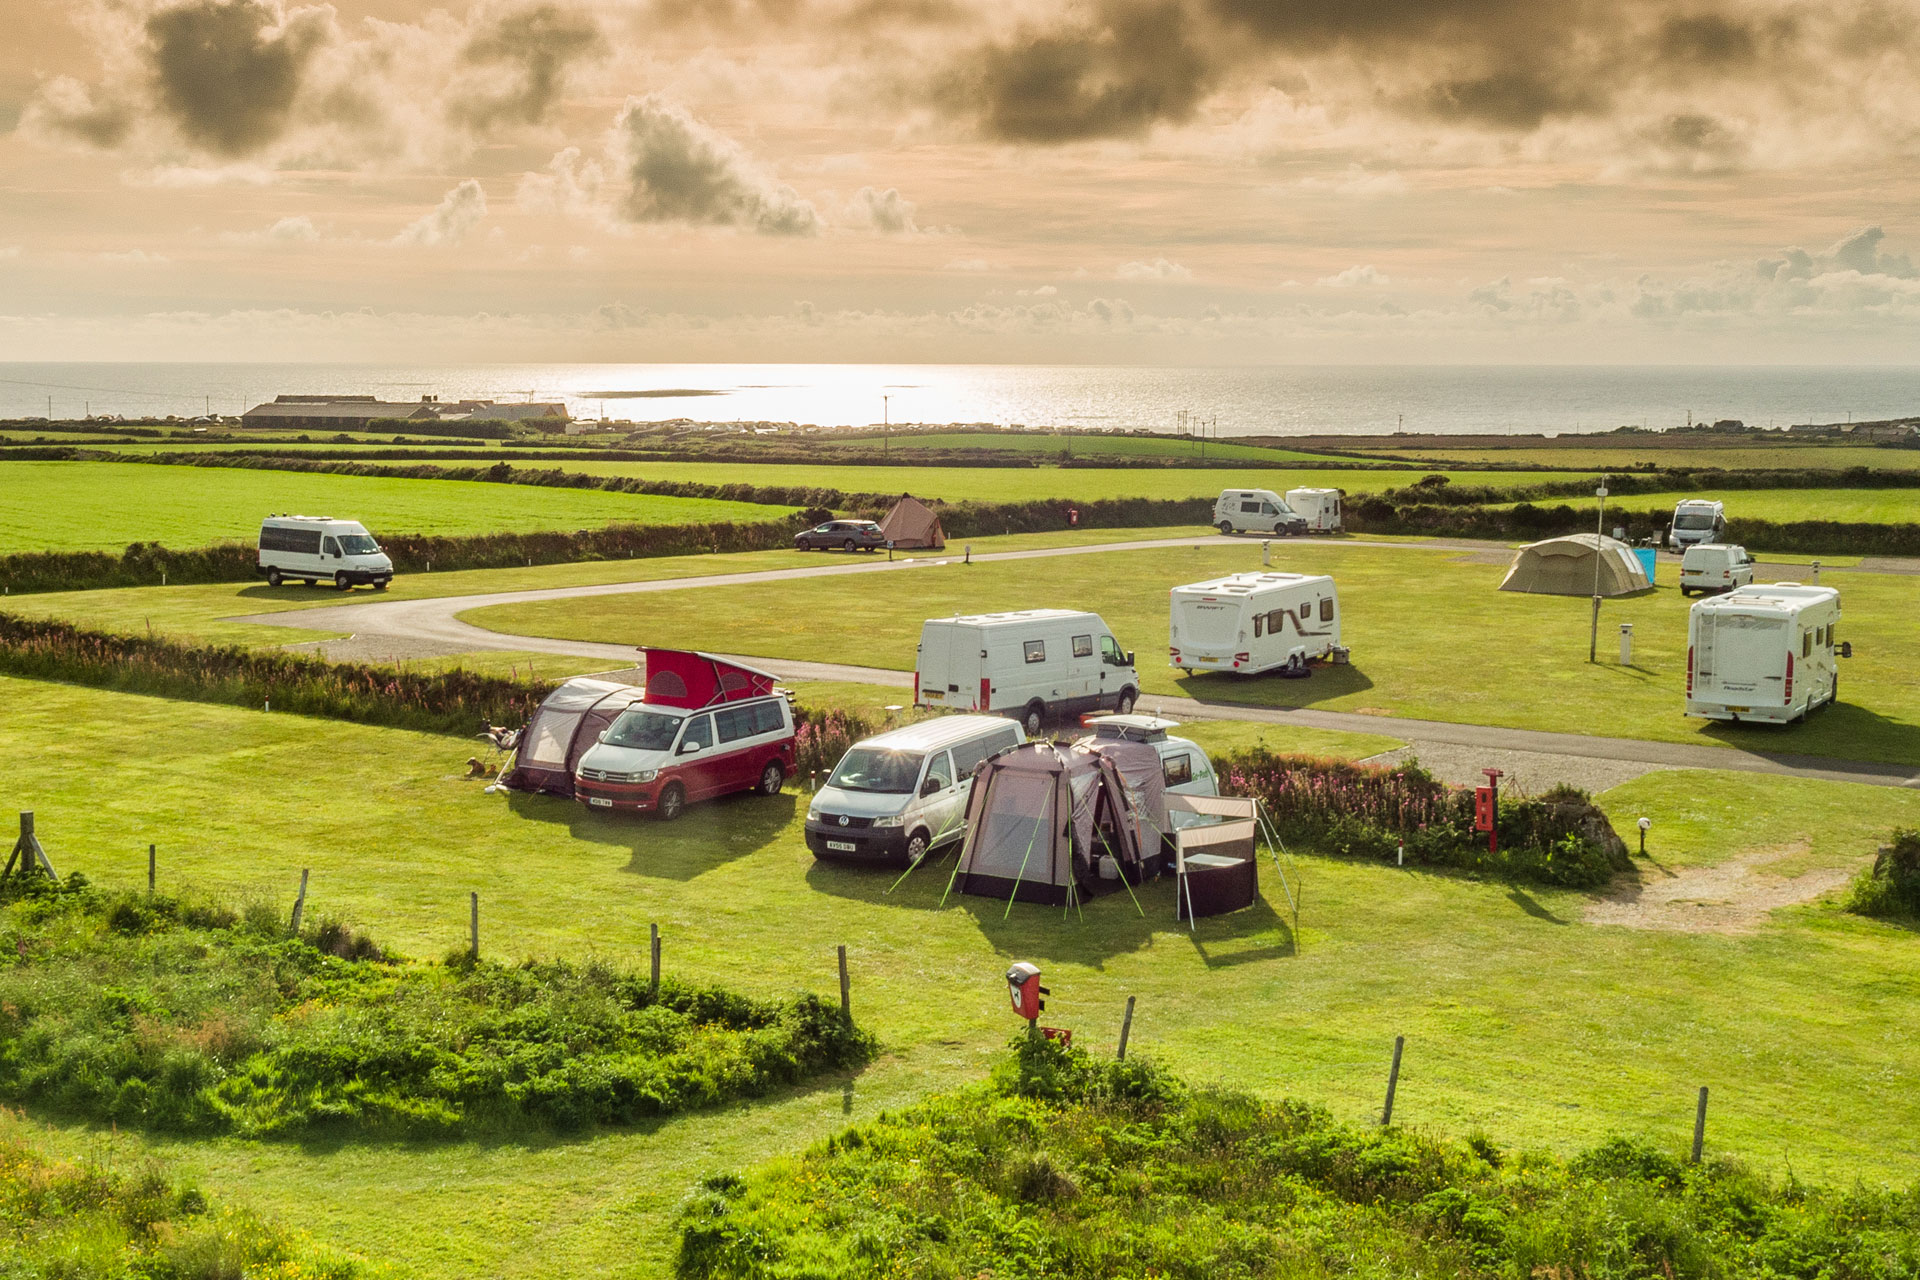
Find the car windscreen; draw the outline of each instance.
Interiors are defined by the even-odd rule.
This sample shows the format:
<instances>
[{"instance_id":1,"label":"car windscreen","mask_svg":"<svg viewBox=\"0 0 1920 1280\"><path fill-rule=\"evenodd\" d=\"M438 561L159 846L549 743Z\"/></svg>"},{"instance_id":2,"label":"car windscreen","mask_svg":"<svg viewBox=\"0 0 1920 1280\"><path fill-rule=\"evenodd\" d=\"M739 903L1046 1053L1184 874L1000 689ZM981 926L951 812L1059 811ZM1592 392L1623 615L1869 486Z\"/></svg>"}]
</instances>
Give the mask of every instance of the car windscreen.
<instances>
[{"instance_id":1,"label":"car windscreen","mask_svg":"<svg viewBox=\"0 0 1920 1280\"><path fill-rule=\"evenodd\" d=\"M338 539L342 549L346 554L357 555L376 554L380 549L374 538L364 534L341 534Z\"/></svg>"},{"instance_id":2,"label":"car windscreen","mask_svg":"<svg viewBox=\"0 0 1920 1280\"><path fill-rule=\"evenodd\" d=\"M1713 516L1708 513L1681 513L1676 515L1674 523L1676 528L1687 530L1703 530L1713 528Z\"/></svg>"},{"instance_id":3,"label":"car windscreen","mask_svg":"<svg viewBox=\"0 0 1920 1280\"><path fill-rule=\"evenodd\" d=\"M917 753L856 747L848 751L830 777L828 785L841 789L890 794L905 794L914 791L925 756Z\"/></svg>"},{"instance_id":4,"label":"car windscreen","mask_svg":"<svg viewBox=\"0 0 1920 1280\"><path fill-rule=\"evenodd\" d=\"M610 745L640 750L665 751L671 749L683 718L654 711L627 710L615 721L606 733L605 742Z\"/></svg>"}]
</instances>

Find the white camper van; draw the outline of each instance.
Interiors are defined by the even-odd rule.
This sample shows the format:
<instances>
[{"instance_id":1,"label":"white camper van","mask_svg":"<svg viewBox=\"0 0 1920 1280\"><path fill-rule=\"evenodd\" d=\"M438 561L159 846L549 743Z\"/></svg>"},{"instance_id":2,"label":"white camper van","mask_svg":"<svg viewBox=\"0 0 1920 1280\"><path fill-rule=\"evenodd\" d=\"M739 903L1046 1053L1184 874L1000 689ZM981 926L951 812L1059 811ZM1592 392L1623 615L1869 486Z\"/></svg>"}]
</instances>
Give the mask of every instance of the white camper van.
<instances>
[{"instance_id":1,"label":"white camper van","mask_svg":"<svg viewBox=\"0 0 1920 1280\"><path fill-rule=\"evenodd\" d=\"M852 745L810 803L805 822L806 842L816 858L915 864L932 849L964 836L966 804L977 764L1027 740L1019 725L997 716L958 715L943 717L879 734Z\"/></svg>"},{"instance_id":2,"label":"white camper van","mask_svg":"<svg viewBox=\"0 0 1920 1280\"><path fill-rule=\"evenodd\" d=\"M364 526L354 521L296 515L271 517L264 520L259 536L256 572L266 577L269 584L276 587L288 579L304 579L309 585L326 580L342 591L357 585L371 584L377 589L385 589L394 575L393 564Z\"/></svg>"},{"instance_id":3,"label":"white camper van","mask_svg":"<svg viewBox=\"0 0 1920 1280\"><path fill-rule=\"evenodd\" d=\"M924 624L916 661L915 704L959 710L1000 713L1021 720L1028 734L1037 734L1046 715L1105 710L1132 711L1139 688L1133 653L1122 649L1100 617L1093 613L1048 609L934 619Z\"/></svg>"},{"instance_id":4,"label":"white camper van","mask_svg":"<svg viewBox=\"0 0 1920 1280\"><path fill-rule=\"evenodd\" d=\"M1222 670L1254 675L1289 666L1299 671L1312 658L1324 656L1340 646L1340 614L1336 586L1329 576L1266 572L1245 573L1173 588L1170 593L1169 663L1191 675L1197 670Z\"/></svg>"},{"instance_id":5,"label":"white camper van","mask_svg":"<svg viewBox=\"0 0 1920 1280\"><path fill-rule=\"evenodd\" d=\"M1331 488L1302 488L1288 491L1285 496L1286 504L1306 521L1309 532L1318 533L1339 532L1343 530L1343 515L1340 490Z\"/></svg>"},{"instance_id":6,"label":"white camper van","mask_svg":"<svg viewBox=\"0 0 1920 1280\"><path fill-rule=\"evenodd\" d=\"M1694 603L1689 618L1686 714L1739 722L1785 723L1801 719L1811 710L1837 700L1837 658L1846 652L1835 637L1841 610L1838 591L1829 587L1781 583L1752 585Z\"/></svg>"},{"instance_id":7,"label":"white camper van","mask_svg":"<svg viewBox=\"0 0 1920 1280\"><path fill-rule=\"evenodd\" d=\"M1672 550L1681 551L1695 544L1721 541L1726 531L1724 504L1718 501L1698 499L1685 499L1676 504L1669 533L1669 544Z\"/></svg>"},{"instance_id":8,"label":"white camper van","mask_svg":"<svg viewBox=\"0 0 1920 1280\"><path fill-rule=\"evenodd\" d=\"M1750 585L1754 575L1754 561L1742 546L1713 543L1700 543L1686 548L1680 571L1679 584L1682 597L1697 592L1705 594L1728 591Z\"/></svg>"},{"instance_id":9,"label":"white camper van","mask_svg":"<svg viewBox=\"0 0 1920 1280\"><path fill-rule=\"evenodd\" d=\"M1092 731L1092 739L1116 739L1140 742L1153 746L1161 761L1165 788L1168 793L1210 796L1219 795L1217 777L1205 750L1189 739L1169 735L1169 730L1179 727L1179 722L1148 715L1116 715L1087 717L1085 724ZM1175 826L1202 819L1202 815L1180 814L1173 817Z\"/></svg>"},{"instance_id":10,"label":"white camper van","mask_svg":"<svg viewBox=\"0 0 1920 1280\"><path fill-rule=\"evenodd\" d=\"M1214 512L1214 524L1223 534L1244 533L1262 533L1284 535L1301 535L1307 533L1307 521L1291 509L1286 501L1271 490L1230 490L1224 491L1217 500Z\"/></svg>"}]
</instances>

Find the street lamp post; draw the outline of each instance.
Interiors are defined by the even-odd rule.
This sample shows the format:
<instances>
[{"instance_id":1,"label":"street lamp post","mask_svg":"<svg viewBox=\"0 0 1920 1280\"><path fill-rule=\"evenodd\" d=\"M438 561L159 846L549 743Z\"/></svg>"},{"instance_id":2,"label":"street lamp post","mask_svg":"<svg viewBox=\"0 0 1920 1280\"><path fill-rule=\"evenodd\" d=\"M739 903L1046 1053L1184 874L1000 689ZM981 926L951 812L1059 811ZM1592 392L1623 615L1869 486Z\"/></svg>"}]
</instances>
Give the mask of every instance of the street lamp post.
<instances>
[{"instance_id":1,"label":"street lamp post","mask_svg":"<svg viewBox=\"0 0 1920 1280\"><path fill-rule=\"evenodd\" d=\"M1597 631L1602 597L1600 591L1600 574L1604 520L1604 503L1608 493L1603 480L1595 492L1598 503L1596 522L1596 540L1594 548L1594 572L1589 662L1597 663Z\"/></svg>"},{"instance_id":2,"label":"street lamp post","mask_svg":"<svg viewBox=\"0 0 1920 1280\"><path fill-rule=\"evenodd\" d=\"M883 393L883 457L890 457L890 397Z\"/></svg>"}]
</instances>

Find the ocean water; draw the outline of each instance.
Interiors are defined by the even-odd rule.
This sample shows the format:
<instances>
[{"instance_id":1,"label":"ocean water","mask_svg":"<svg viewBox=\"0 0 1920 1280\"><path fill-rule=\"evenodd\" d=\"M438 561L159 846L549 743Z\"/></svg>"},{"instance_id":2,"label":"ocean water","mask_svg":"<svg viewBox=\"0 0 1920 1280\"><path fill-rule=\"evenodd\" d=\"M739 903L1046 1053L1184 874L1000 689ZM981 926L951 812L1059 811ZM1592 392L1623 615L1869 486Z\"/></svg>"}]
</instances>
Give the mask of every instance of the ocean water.
<instances>
[{"instance_id":1,"label":"ocean water","mask_svg":"<svg viewBox=\"0 0 1920 1280\"><path fill-rule=\"evenodd\" d=\"M893 423L961 423L1173 431L1198 423L1222 437L1263 434L1498 433L1569 433L1639 424L1656 430L1733 417L1756 427L1920 415L1920 367L1342 366L1187 368L1081 366L633 364L437 365L0 363L0 418L102 414L230 414L280 393L353 393L394 400L471 398L565 400L575 416L647 422L681 419L859 426Z\"/></svg>"}]
</instances>

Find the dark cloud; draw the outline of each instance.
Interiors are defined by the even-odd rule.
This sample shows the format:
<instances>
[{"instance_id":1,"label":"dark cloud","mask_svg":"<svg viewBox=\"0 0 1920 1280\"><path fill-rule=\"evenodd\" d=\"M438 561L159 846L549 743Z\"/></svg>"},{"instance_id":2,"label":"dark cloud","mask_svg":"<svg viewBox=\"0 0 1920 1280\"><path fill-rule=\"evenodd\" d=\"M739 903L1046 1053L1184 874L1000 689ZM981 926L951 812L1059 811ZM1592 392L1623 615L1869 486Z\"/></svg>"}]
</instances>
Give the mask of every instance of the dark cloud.
<instances>
[{"instance_id":1,"label":"dark cloud","mask_svg":"<svg viewBox=\"0 0 1920 1280\"><path fill-rule=\"evenodd\" d=\"M1342 45L1359 44L1376 51L1382 43L1444 40L1447 44L1508 45L1536 34L1542 26L1550 26L1574 6L1563 0L1558 5L1520 0L1207 0L1206 8L1224 22L1238 28L1268 46L1301 53L1321 52Z\"/></svg>"},{"instance_id":2,"label":"dark cloud","mask_svg":"<svg viewBox=\"0 0 1920 1280\"><path fill-rule=\"evenodd\" d=\"M256 151L279 138L288 125L306 66L327 36L322 13L307 10L283 25L279 13L255 0L198 0L154 13L145 23L154 88L159 105L188 139L217 154L236 158Z\"/></svg>"},{"instance_id":3,"label":"dark cloud","mask_svg":"<svg viewBox=\"0 0 1920 1280\"><path fill-rule=\"evenodd\" d=\"M541 124L563 91L571 68L581 61L605 55L608 44L589 15L545 4L504 16L475 35L463 50L463 60L470 65L489 69L488 84L456 107L456 114L475 127L484 130L500 124ZM505 70L507 83L494 83L492 73Z\"/></svg>"},{"instance_id":4,"label":"dark cloud","mask_svg":"<svg viewBox=\"0 0 1920 1280\"><path fill-rule=\"evenodd\" d=\"M105 149L116 147L129 135L134 123L134 112L126 102L114 100L99 100L88 87L68 77L59 77L48 83L23 114L23 126L43 135Z\"/></svg>"},{"instance_id":5,"label":"dark cloud","mask_svg":"<svg viewBox=\"0 0 1920 1280\"><path fill-rule=\"evenodd\" d=\"M1503 129L1523 131L1534 129L1550 117L1592 113L1605 105L1606 97L1598 88L1579 79L1516 69L1464 80L1449 80L1432 85L1417 101L1418 112L1447 120L1469 122Z\"/></svg>"},{"instance_id":6,"label":"dark cloud","mask_svg":"<svg viewBox=\"0 0 1920 1280\"><path fill-rule=\"evenodd\" d=\"M1660 30L1655 42L1659 55L1668 63L1696 67L1721 67L1751 63L1759 53L1759 43L1754 30L1744 23L1716 14L1703 14L1668 20Z\"/></svg>"},{"instance_id":7,"label":"dark cloud","mask_svg":"<svg viewBox=\"0 0 1920 1280\"><path fill-rule=\"evenodd\" d=\"M813 206L763 172L737 144L657 94L629 100L615 124L627 186L621 205L621 214L633 222L742 226L767 235L815 235L823 226Z\"/></svg>"}]
</instances>

